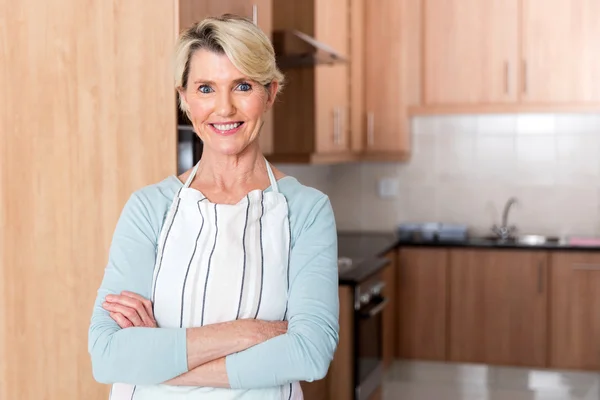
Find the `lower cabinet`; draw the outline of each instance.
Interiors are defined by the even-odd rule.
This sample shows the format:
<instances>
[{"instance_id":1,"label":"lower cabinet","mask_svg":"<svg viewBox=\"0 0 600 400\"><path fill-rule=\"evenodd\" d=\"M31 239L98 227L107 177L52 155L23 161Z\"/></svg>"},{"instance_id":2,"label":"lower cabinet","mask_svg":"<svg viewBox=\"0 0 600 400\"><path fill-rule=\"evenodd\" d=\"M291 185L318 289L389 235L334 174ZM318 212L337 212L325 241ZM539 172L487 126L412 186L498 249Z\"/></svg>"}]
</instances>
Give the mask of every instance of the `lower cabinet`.
<instances>
[{"instance_id":1,"label":"lower cabinet","mask_svg":"<svg viewBox=\"0 0 600 400\"><path fill-rule=\"evenodd\" d=\"M396 354L398 358L564 369L587 370L600 370L600 252L580 251L412 247L399 249L396 270Z\"/></svg>"},{"instance_id":2,"label":"lower cabinet","mask_svg":"<svg viewBox=\"0 0 600 400\"><path fill-rule=\"evenodd\" d=\"M550 328L550 368L600 370L600 254L592 252L557 252L552 254L551 265Z\"/></svg>"},{"instance_id":3,"label":"lower cabinet","mask_svg":"<svg viewBox=\"0 0 600 400\"><path fill-rule=\"evenodd\" d=\"M329 386L328 379L326 378L321 380L310 382L302 382L300 383L302 390L304 399L317 400L329 400Z\"/></svg>"},{"instance_id":4,"label":"lower cabinet","mask_svg":"<svg viewBox=\"0 0 600 400\"><path fill-rule=\"evenodd\" d=\"M448 251L443 249L425 248L402 248L399 252L398 264L396 269L397 293L396 309L397 321L397 357L406 359L445 360L446 354L447 316L446 312L447 298L447 269Z\"/></svg>"},{"instance_id":5,"label":"lower cabinet","mask_svg":"<svg viewBox=\"0 0 600 400\"><path fill-rule=\"evenodd\" d=\"M449 279L450 291L449 302L449 361L485 363L504 365L540 367L547 366L548 261L546 252L535 251L451 250L450 254Z\"/></svg>"}]
</instances>

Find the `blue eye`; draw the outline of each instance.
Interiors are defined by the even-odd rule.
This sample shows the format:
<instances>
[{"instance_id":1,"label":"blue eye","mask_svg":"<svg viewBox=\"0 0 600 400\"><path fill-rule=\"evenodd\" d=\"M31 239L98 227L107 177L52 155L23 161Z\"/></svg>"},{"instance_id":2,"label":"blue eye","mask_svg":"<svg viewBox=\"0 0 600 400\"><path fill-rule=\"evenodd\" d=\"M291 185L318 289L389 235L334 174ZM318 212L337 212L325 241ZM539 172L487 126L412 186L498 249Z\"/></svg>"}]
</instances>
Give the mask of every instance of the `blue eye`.
<instances>
[{"instance_id":1,"label":"blue eye","mask_svg":"<svg viewBox=\"0 0 600 400\"><path fill-rule=\"evenodd\" d=\"M245 92L246 91L248 91L252 89L251 85L245 82L238 84L238 89Z\"/></svg>"},{"instance_id":2,"label":"blue eye","mask_svg":"<svg viewBox=\"0 0 600 400\"><path fill-rule=\"evenodd\" d=\"M212 92L213 91L211 87L207 85L201 85L198 89L198 91L204 94L207 94Z\"/></svg>"}]
</instances>

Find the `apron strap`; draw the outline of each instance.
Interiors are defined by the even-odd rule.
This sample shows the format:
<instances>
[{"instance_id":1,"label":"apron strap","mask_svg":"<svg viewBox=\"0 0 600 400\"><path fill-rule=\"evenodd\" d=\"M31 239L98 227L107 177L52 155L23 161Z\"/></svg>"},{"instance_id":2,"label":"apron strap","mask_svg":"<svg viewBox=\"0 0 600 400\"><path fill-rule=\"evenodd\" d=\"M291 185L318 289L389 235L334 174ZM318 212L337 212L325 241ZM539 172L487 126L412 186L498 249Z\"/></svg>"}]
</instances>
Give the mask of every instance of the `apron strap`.
<instances>
[{"instance_id":1,"label":"apron strap","mask_svg":"<svg viewBox=\"0 0 600 400\"><path fill-rule=\"evenodd\" d=\"M274 176L272 169L268 161L265 159L267 170L270 182L273 192L278 193L279 193L278 185L277 181Z\"/></svg>"},{"instance_id":2,"label":"apron strap","mask_svg":"<svg viewBox=\"0 0 600 400\"><path fill-rule=\"evenodd\" d=\"M185 188L189 188L189 187L195 176L197 172L199 165L199 161L194 167L192 171L189 176L184 185Z\"/></svg>"}]
</instances>

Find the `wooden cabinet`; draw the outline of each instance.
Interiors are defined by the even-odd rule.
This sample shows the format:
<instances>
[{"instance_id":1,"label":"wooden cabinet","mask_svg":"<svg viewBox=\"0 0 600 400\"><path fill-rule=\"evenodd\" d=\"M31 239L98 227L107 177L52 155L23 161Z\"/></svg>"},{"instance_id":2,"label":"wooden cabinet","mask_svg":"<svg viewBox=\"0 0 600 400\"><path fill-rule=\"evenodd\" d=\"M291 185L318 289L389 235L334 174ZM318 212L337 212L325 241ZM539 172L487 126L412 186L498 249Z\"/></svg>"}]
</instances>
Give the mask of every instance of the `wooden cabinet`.
<instances>
[{"instance_id":1,"label":"wooden cabinet","mask_svg":"<svg viewBox=\"0 0 600 400\"><path fill-rule=\"evenodd\" d=\"M350 160L351 156L350 148L349 67L346 62L337 62L332 65L320 62L307 65L288 66L283 69L286 79L286 84L274 107L274 131L269 159L274 162L290 162L313 163ZM348 53L349 8L346 0L292 2L287 0L273 0L273 30L277 34L276 49L281 55L287 56L287 49L282 45L289 42L290 31L296 30L335 50L337 54L347 57Z\"/></svg>"},{"instance_id":2,"label":"wooden cabinet","mask_svg":"<svg viewBox=\"0 0 600 400\"><path fill-rule=\"evenodd\" d=\"M565 103L600 102L600 23L600 3L596 0L523 0L523 67L522 100L528 103Z\"/></svg>"},{"instance_id":3,"label":"wooden cabinet","mask_svg":"<svg viewBox=\"0 0 600 400\"><path fill-rule=\"evenodd\" d=\"M596 370L600 369L600 254L591 252L556 252L551 255L550 326L550 368L570 368Z\"/></svg>"},{"instance_id":4,"label":"wooden cabinet","mask_svg":"<svg viewBox=\"0 0 600 400\"><path fill-rule=\"evenodd\" d=\"M396 333L397 329L396 312L396 266L397 253L395 250L388 253L385 257L390 261L390 265L385 268L382 274L385 285L383 292L383 296L389 301L383 312L383 336L382 340L383 348L383 361L385 370L390 367L396 355L396 344L397 340Z\"/></svg>"},{"instance_id":5,"label":"wooden cabinet","mask_svg":"<svg viewBox=\"0 0 600 400\"><path fill-rule=\"evenodd\" d=\"M460 113L584 111L600 110L600 26L600 3L595 0L419 0L423 4L422 29L413 29L411 34L422 37L423 43L421 56L415 58L414 64L419 64L423 75L421 84L422 96L419 106L410 108L411 115L422 114Z\"/></svg>"},{"instance_id":6,"label":"wooden cabinet","mask_svg":"<svg viewBox=\"0 0 600 400\"><path fill-rule=\"evenodd\" d=\"M57 0L50 2L0 2L0 44L0 71L0 176L0 399L71 399L106 400L110 387L94 381L88 350L88 331L93 304L103 276L112 235L124 205L133 192L176 173L176 134L175 95L171 60L176 32L176 4L170 1L118 0L82 2L78 0Z\"/></svg>"},{"instance_id":7,"label":"wooden cabinet","mask_svg":"<svg viewBox=\"0 0 600 400\"><path fill-rule=\"evenodd\" d=\"M424 103L428 105L445 104L482 104L516 102L518 97L519 47L519 0L423 0L425 4L424 13Z\"/></svg>"},{"instance_id":8,"label":"wooden cabinet","mask_svg":"<svg viewBox=\"0 0 600 400\"><path fill-rule=\"evenodd\" d=\"M446 354L447 315L446 311L447 301L447 287L448 251L443 249L423 248L404 248L400 250L397 270L397 305L398 333L397 354L398 358L433 360L445 360Z\"/></svg>"},{"instance_id":9,"label":"wooden cabinet","mask_svg":"<svg viewBox=\"0 0 600 400\"><path fill-rule=\"evenodd\" d=\"M460 362L479 362L520 366L543 367L547 366L547 303L548 291L547 256L545 252L524 251L452 250L450 254L449 360Z\"/></svg>"},{"instance_id":10,"label":"wooden cabinet","mask_svg":"<svg viewBox=\"0 0 600 400\"><path fill-rule=\"evenodd\" d=\"M360 98L353 97L354 116L353 128L365 134L352 136L362 138L363 142L354 146L363 149L366 159L403 159L408 156L410 148L409 120L406 111L409 98L406 93L411 85L408 66L407 49L409 36L415 32L408 32L413 23L407 0L368 0L363 3L364 11L364 65L356 69L353 79L357 79L361 69L364 68L364 92L365 104L361 104ZM352 60L358 63L357 57Z\"/></svg>"},{"instance_id":11,"label":"wooden cabinet","mask_svg":"<svg viewBox=\"0 0 600 400\"><path fill-rule=\"evenodd\" d=\"M204 0L200 1L194 0L179 0L179 25L182 30L203 19L210 16L219 16L227 13L240 15L250 18L266 33L270 36L272 28L272 13L271 0Z\"/></svg>"}]
</instances>

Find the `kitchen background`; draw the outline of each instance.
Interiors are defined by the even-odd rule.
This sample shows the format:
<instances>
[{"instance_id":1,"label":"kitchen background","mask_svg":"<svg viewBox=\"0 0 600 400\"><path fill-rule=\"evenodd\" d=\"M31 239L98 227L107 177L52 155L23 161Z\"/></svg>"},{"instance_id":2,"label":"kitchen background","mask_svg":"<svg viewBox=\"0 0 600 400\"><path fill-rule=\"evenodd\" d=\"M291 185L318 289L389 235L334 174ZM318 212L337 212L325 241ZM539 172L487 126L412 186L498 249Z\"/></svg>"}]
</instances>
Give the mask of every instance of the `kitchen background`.
<instances>
[{"instance_id":1,"label":"kitchen background","mask_svg":"<svg viewBox=\"0 0 600 400\"><path fill-rule=\"evenodd\" d=\"M302 383L305 400L600 400L600 71L600 2L593 0L173 0L154 2L143 0L22 0L0 3L0 383L0 400L107 399L109 387L94 381L87 340L91 307L103 274L114 227L131 192L187 168L200 157L201 145L177 111L171 61L174 39L183 28L206 16L232 12L249 18L272 37L279 64L287 78L287 86L266 119L260 139L267 158L285 172L329 195L337 219L339 248L340 344L325 378ZM426 231L398 234L399 224L425 222L463 225L452 240L426 236ZM503 224L502 211L510 198L517 198L507 221L519 230L510 237L490 228Z\"/></svg>"},{"instance_id":2,"label":"kitchen background","mask_svg":"<svg viewBox=\"0 0 600 400\"><path fill-rule=\"evenodd\" d=\"M279 165L281 169L322 190L330 196L340 230L390 231L400 222L442 221L449 223L462 223L468 220L474 234L489 234L493 224L499 224L503 208L509 197L517 197L519 203L512 209L510 219L524 233L535 232L548 235L600 235L600 115L592 114L545 114L443 116L415 117L412 121L412 160L408 163L368 163L328 166L297 166Z\"/></svg>"}]
</instances>

